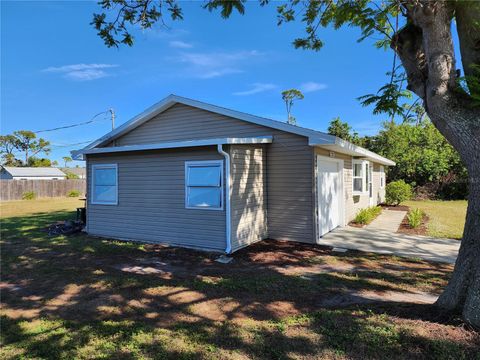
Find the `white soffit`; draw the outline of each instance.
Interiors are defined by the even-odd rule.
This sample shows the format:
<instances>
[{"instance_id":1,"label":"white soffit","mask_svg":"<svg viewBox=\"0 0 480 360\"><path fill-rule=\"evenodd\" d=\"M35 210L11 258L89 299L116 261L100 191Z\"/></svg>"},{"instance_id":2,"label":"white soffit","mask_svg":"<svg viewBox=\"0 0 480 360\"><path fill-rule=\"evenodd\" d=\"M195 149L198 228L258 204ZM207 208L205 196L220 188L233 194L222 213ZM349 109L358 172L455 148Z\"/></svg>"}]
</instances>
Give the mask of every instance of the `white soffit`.
<instances>
[{"instance_id":1,"label":"white soffit","mask_svg":"<svg viewBox=\"0 0 480 360\"><path fill-rule=\"evenodd\" d=\"M333 143L329 143L315 142L309 141L309 146L319 146L328 150L334 151L345 154L353 156L365 158L374 162L389 166L394 166L397 164L395 162L373 152L338 138L336 138L336 142L332 144Z\"/></svg>"}]
</instances>

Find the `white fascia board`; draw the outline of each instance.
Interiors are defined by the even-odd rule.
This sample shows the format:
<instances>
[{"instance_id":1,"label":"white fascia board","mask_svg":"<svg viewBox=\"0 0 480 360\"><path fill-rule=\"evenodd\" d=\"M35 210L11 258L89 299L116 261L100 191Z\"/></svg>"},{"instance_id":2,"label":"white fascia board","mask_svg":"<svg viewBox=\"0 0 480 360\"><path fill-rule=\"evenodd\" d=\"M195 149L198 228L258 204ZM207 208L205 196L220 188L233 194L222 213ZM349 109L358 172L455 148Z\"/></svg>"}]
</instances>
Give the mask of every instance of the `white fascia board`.
<instances>
[{"instance_id":1,"label":"white fascia board","mask_svg":"<svg viewBox=\"0 0 480 360\"><path fill-rule=\"evenodd\" d=\"M381 156L373 152L359 146L353 144L337 137L334 137L334 141L323 142L316 139L309 138L309 146L320 146L337 152L359 157L363 157L375 162L379 163L383 165L391 166L395 166L397 164L391 160Z\"/></svg>"},{"instance_id":2,"label":"white fascia board","mask_svg":"<svg viewBox=\"0 0 480 360\"><path fill-rule=\"evenodd\" d=\"M75 159L83 159L83 154L94 154L105 153L124 152L148 150L165 149L206 146L223 144L265 144L273 142L273 136L262 136L260 137L238 138L222 138L198 140L194 140L174 142L169 142L150 144L134 145L130 145L114 147L109 147L86 149L76 151L72 151L72 154Z\"/></svg>"}]
</instances>

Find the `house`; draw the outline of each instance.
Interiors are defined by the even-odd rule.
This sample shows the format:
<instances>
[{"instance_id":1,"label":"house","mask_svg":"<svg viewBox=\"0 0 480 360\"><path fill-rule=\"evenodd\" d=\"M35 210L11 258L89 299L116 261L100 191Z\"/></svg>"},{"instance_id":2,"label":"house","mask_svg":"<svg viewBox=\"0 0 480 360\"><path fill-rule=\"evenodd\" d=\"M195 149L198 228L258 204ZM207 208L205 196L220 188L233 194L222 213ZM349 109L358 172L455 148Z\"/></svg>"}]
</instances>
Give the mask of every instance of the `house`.
<instances>
[{"instance_id":1,"label":"house","mask_svg":"<svg viewBox=\"0 0 480 360\"><path fill-rule=\"evenodd\" d=\"M159 243L230 253L263 239L267 238L317 244L321 236L339 226L343 226L353 219L358 210L382 202L385 195L385 166L394 166L394 162L379 155L328 134L208 104L174 95L170 95L124 124L80 150L72 152L74 159L86 159L88 195L86 231L92 235L120 239Z\"/></svg>"},{"instance_id":2,"label":"house","mask_svg":"<svg viewBox=\"0 0 480 360\"><path fill-rule=\"evenodd\" d=\"M86 168L84 167L75 167L71 168L67 167L62 167L64 168L59 168L66 174L73 174L79 177L77 178L79 179L86 179Z\"/></svg>"},{"instance_id":3,"label":"house","mask_svg":"<svg viewBox=\"0 0 480 360\"><path fill-rule=\"evenodd\" d=\"M54 167L12 167L2 166L0 172L0 179L5 180L13 179L14 180L62 180L66 178L66 174L59 169Z\"/></svg>"}]
</instances>

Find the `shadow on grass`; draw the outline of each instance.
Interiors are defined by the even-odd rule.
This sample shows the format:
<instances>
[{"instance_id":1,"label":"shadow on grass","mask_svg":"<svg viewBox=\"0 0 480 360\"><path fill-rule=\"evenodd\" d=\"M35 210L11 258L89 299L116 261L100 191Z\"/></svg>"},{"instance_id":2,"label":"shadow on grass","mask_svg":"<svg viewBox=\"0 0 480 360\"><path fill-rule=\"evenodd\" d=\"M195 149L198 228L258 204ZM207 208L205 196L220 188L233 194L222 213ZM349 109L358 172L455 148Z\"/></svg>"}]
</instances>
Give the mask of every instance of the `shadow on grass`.
<instances>
[{"instance_id":1,"label":"shadow on grass","mask_svg":"<svg viewBox=\"0 0 480 360\"><path fill-rule=\"evenodd\" d=\"M377 271L333 271L316 274L308 278L280 273L277 267L303 265L310 256L332 256L327 249L308 245L265 242L244 250L235 256L235 262L226 266L212 261L217 255L176 248L169 248L103 240L84 235L49 237L41 230L52 222L73 217L72 212L53 212L2 220L2 300L4 317L1 322L3 342L2 354L5 358L27 356L45 358L94 358L100 356L114 358L226 358L240 356L271 359L288 359L296 357L325 357L346 356L350 358L473 358L480 339L469 331L457 329L456 337L437 337L436 330L451 329L443 324L449 319L438 319L430 306L414 304L404 305L386 303L337 310L319 307L323 299L350 291L374 290L379 292L398 289L398 283L411 286L419 279L405 277L407 263L401 270L384 273ZM374 261L378 265L384 257L349 254L358 269L367 269ZM153 267L158 260L165 265L162 272L139 274L122 271L125 266ZM422 262L438 277L448 276L448 271L439 266ZM424 328L424 336L419 335L415 326ZM344 261L348 256L340 256L339 260Z\"/></svg>"}]
</instances>

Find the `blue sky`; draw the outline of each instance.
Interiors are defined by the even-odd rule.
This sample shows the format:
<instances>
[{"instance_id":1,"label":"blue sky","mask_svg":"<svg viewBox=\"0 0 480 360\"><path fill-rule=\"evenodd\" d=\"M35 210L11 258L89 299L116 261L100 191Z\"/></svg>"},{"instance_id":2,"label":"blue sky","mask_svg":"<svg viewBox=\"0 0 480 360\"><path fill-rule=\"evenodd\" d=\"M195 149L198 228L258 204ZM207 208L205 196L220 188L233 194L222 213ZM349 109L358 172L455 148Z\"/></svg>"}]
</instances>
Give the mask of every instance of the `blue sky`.
<instances>
[{"instance_id":1,"label":"blue sky","mask_svg":"<svg viewBox=\"0 0 480 360\"><path fill-rule=\"evenodd\" d=\"M373 116L370 108L363 108L355 98L375 91L387 81L385 74L391 66L393 53L375 49L369 40L357 44L358 30L347 28L336 31L328 29L321 31L325 46L319 53L294 49L290 42L303 33L301 23L276 26L275 6L262 7L248 3L246 16L235 15L225 21L217 14L201 9L201 2L182 2L185 20L175 22L168 21L169 31L159 26L150 30L135 32L136 40L134 47L107 48L90 25L92 14L100 9L95 2L1 2L1 129L2 135L20 129L41 130L87 121L95 114L113 107L119 125L171 93L278 120L284 120L286 116L280 92L294 87L303 90L305 99L294 104L293 113L299 125L325 131L331 118L338 116L347 121L362 135L375 133L386 116ZM50 158L58 160L84 145L69 145L96 139L110 130L110 122L101 115L95 123L70 129L39 134L54 144Z\"/></svg>"}]
</instances>

